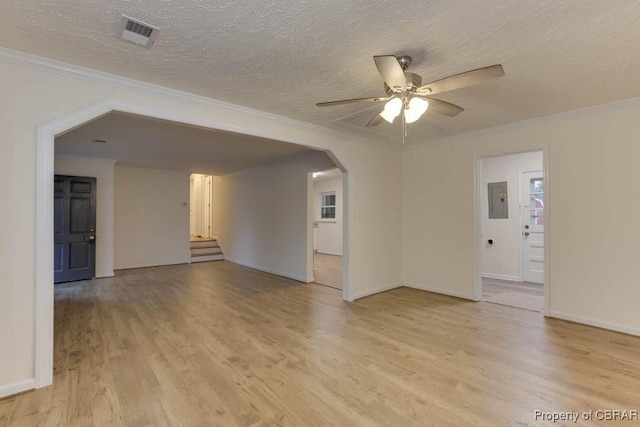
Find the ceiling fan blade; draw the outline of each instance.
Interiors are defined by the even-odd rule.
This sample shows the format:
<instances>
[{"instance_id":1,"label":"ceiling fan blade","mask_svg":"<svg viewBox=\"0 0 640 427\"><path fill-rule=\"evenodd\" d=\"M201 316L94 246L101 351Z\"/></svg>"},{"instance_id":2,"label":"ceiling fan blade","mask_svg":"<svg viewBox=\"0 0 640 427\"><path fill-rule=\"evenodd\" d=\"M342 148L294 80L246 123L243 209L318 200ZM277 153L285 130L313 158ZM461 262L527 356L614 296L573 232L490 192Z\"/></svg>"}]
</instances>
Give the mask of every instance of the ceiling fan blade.
<instances>
[{"instance_id":1,"label":"ceiling fan blade","mask_svg":"<svg viewBox=\"0 0 640 427\"><path fill-rule=\"evenodd\" d=\"M386 101L390 99L389 97L370 97L368 98L360 98L341 100L316 103L316 106L320 107L324 106L328 106L348 104L354 103L375 102L382 102Z\"/></svg>"},{"instance_id":2,"label":"ceiling fan blade","mask_svg":"<svg viewBox=\"0 0 640 427\"><path fill-rule=\"evenodd\" d=\"M465 110L461 107L456 105L448 102L433 98L429 98L422 96L418 97L425 99L429 102L428 110L437 112L441 114L453 117Z\"/></svg>"},{"instance_id":3,"label":"ceiling fan blade","mask_svg":"<svg viewBox=\"0 0 640 427\"><path fill-rule=\"evenodd\" d=\"M500 64L485 67L465 72L444 78L424 85L417 89L417 93L423 95L430 95L453 90L477 84L485 80L501 77L505 75L503 68Z\"/></svg>"},{"instance_id":4,"label":"ceiling fan blade","mask_svg":"<svg viewBox=\"0 0 640 427\"><path fill-rule=\"evenodd\" d=\"M376 113L376 115L367 123L366 127L373 127L379 125L383 120L382 115L381 117L380 113Z\"/></svg>"},{"instance_id":5,"label":"ceiling fan blade","mask_svg":"<svg viewBox=\"0 0 640 427\"><path fill-rule=\"evenodd\" d=\"M391 55L385 55L381 56L374 56L374 61L379 72L383 79L394 92L403 91L406 87L406 78L403 70L395 56Z\"/></svg>"}]
</instances>

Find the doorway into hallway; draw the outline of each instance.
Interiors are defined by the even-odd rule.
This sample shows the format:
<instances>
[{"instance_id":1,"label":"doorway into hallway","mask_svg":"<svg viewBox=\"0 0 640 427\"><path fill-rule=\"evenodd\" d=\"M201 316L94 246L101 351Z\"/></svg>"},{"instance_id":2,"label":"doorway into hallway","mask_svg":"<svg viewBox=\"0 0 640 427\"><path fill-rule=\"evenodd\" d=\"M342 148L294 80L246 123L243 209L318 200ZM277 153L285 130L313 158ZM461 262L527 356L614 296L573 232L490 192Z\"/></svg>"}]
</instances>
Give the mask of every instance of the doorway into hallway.
<instances>
[{"instance_id":1,"label":"doorway into hallway","mask_svg":"<svg viewBox=\"0 0 640 427\"><path fill-rule=\"evenodd\" d=\"M479 204L476 209L478 217L477 222L480 226L479 259L479 270L480 300L540 312L544 309L545 294L544 277L544 242L545 185L543 167L543 151L536 151L483 158L478 160L478 184Z\"/></svg>"}]
</instances>

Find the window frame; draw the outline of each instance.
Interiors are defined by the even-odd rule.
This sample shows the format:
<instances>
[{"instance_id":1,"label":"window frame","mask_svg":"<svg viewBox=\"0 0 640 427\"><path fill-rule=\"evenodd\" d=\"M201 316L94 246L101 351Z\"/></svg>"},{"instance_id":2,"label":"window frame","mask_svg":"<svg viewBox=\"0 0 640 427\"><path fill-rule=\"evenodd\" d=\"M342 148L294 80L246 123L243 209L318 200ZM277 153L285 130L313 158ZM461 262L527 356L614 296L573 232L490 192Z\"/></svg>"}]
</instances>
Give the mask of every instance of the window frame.
<instances>
[{"instance_id":1,"label":"window frame","mask_svg":"<svg viewBox=\"0 0 640 427\"><path fill-rule=\"evenodd\" d=\"M320 192L320 208L319 217L318 221L323 222L336 222L337 212L337 197L335 191L330 191L326 192ZM325 209L330 209L333 208L333 217L324 217L323 214ZM333 196L333 205L325 205L326 198L330 197Z\"/></svg>"}]
</instances>

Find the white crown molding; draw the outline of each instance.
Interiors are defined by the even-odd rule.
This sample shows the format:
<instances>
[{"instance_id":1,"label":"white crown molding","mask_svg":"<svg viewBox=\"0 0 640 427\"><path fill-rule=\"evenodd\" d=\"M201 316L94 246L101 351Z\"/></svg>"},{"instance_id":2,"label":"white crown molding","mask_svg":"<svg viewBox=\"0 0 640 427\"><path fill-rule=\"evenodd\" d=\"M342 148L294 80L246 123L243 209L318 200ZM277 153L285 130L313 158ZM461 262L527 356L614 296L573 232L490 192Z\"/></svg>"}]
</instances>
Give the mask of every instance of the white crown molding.
<instances>
[{"instance_id":1,"label":"white crown molding","mask_svg":"<svg viewBox=\"0 0 640 427\"><path fill-rule=\"evenodd\" d=\"M303 130L337 140L344 140L370 146L374 145L394 150L401 150L401 147L377 140L368 139L362 136L350 134L333 129L233 104L178 90L117 75L86 68L34 55L11 49L0 47L0 62L17 65L48 72L59 74L100 84L105 84L117 88L158 95L226 111L240 113L244 115L271 121L290 128ZM239 127L228 131L244 133Z\"/></svg>"},{"instance_id":2,"label":"white crown molding","mask_svg":"<svg viewBox=\"0 0 640 427\"><path fill-rule=\"evenodd\" d=\"M575 118L579 118L595 114L611 111L630 106L640 105L640 97L635 97L610 103L597 105L559 113L524 120L479 130L443 137L428 141L418 142L407 146L403 149L420 148L452 142L457 142L483 136L489 136L508 131L535 126L537 125Z\"/></svg>"}]
</instances>

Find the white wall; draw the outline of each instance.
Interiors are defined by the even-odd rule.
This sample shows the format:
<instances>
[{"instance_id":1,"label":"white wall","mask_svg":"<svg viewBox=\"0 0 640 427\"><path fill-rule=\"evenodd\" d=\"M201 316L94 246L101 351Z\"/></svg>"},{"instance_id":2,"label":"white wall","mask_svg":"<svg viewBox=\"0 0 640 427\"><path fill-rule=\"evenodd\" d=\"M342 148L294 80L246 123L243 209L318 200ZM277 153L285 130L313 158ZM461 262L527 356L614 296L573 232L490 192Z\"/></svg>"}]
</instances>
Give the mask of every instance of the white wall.
<instances>
[{"instance_id":1,"label":"white wall","mask_svg":"<svg viewBox=\"0 0 640 427\"><path fill-rule=\"evenodd\" d=\"M189 173L115 166L115 269L121 269L185 263L190 262L189 238Z\"/></svg>"},{"instance_id":2,"label":"white wall","mask_svg":"<svg viewBox=\"0 0 640 427\"><path fill-rule=\"evenodd\" d=\"M522 255L522 243L520 224L520 173L530 171L543 171L543 155L541 151L503 156L486 158L481 160L482 181L480 198L481 204L480 208L482 240L481 251L481 272L484 277L488 277L509 280L522 280L520 272L520 262ZM488 219L488 183L507 181L509 218L505 219ZM487 243L488 238L493 240L493 246Z\"/></svg>"},{"instance_id":3,"label":"white wall","mask_svg":"<svg viewBox=\"0 0 640 427\"><path fill-rule=\"evenodd\" d=\"M37 222L37 211L46 212L51 189L53 156L47 143L38 146L38 129L44 126L75 126L77 117L93 118L112 109L228 131L248 134L332 151L348 172L348 228L350 245L346 249L350 266L348 279L345 283L346 298L352 299L400 284L400 219L397 208L400 204L400 151L377 144L372 144L362 138L288 119L191 95L43 59L0 48L0 180L10 184L20 177L20 185L0 186L0 200L12 209L0 209L0 297L0 396L48 383L50 338L52 319L52 255L47 245L35 245L53 239L44 222ZM386 194L388 203L380 206L378 194ZM46 322L36 329L36 317ZM185 182L186 200L188 200L188 178ZM39 349L36 356L36 341Z\"/></svg>"},{"instance_id":4,"label":"white wall","mask_svg":"<svg viewBox=\"0 0 640 427\"><path fill-rule=\"evenodd\" d=\"M96 196L96 277L113 277L114 252L114 160L55 155L54 171L58 175L93 177L97 178L96 185L97 189Z\"/></svg>"},{"instance_id":5,"label":"white wall","mask_svg":"<svg viewBox=\"0 0 640 427\"><path fill-rule=\"evenodd\" d=\"M556 116L449 139L438 144L419 146L405 153L403 160L402 201L403 227L403 281L422 287L430 287L442 292L472 298L474 286L474 166L476 158L548 146L548 185L545 231L550 237L549 284L551 315L640 334L640 318L638 312L640 265L637 259L638 236L633 227L640 209L640 197L629 196L636 194L640 173L637 163L640 156L640 99Z\"/></svg>"},{"instance_id":6,"label":"white wall","mask_svg":"<svg viewBox=\"0 0 640 427\"><path fill-rule=\"evenodd\" d=\"M313 181L314 196L313 216L318 225L318 252L321 253L342 256L343 250L343 223L342 219L343 215L343 180L341 176L338 178ZM336 196L336 216L335 220L320 219L320 215L322 200L321 193L334 192Z\"/></svg>"},{"instance_id":7,"label":"white wall","mask_svg":"<svg viewBox=\"0 0 640 427\"><path fill-rule=\"evenodd\" d=\"M313 281L312 263L308 256L311 252L311 186L309 172L314 169L302 160L292 160L287 162L250 170L221 178L214 205L215 228L226 260L243 265L305 282Z\"/></svg>"}]
</instances>

